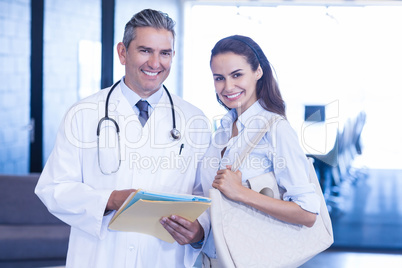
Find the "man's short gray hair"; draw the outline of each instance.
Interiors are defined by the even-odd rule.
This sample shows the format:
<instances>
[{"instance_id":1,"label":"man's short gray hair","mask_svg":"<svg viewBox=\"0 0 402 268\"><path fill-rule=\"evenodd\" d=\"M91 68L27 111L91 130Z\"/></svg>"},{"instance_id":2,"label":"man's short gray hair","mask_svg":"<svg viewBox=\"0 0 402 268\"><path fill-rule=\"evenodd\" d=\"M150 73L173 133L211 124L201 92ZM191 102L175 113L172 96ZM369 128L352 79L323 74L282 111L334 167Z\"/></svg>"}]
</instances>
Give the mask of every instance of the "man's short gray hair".
<instances>
[{"instance_id":1,"label":"man's short gray hair","mask_svg":"<svg viewBox=\"0 0 402 268\"><path fill-rule=\"evenodd\" d=\"M160 11L149 9L145 9L140 12L134 15L126 25L125 28L123 40L123 43L128 50L130 42L136 37L136 27L151 27L157 29L163 29L167 30L171 32L173 36L173 41L175 38L175 33L174 29L175 23L167 14Z\"/></svg>"}]
</instances>

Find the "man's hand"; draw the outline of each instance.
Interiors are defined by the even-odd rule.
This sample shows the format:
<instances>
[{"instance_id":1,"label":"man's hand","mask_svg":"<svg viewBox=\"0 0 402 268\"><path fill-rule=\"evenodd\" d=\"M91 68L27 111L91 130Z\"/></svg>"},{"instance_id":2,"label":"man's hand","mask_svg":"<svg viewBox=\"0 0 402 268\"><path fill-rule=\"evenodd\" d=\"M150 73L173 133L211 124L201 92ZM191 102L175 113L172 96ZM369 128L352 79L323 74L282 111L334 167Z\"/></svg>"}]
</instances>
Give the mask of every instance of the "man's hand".
<instances>
[{"instance_id":1,"label":"man's hand","mask_svg":"<svg viewBox=\"0 0 402 268\"><path fill-rule=\"evenodd\" d=\"M114 190L111 194L107 203L106 210L118 210L127 198L131 193L137 191L134 189L129 189L125 190Z\"/></svg>"},{"instance_id":2,"label":"man's hand","mask_svg":"<svg viewBox=\"0 0 402 268\"><path fill-rule=\"evenodd\" d=\"M164 227L180 245L195 243L201 240L204 236L204 231L197 219L193 222L187 220L177 215L173 215L169 217L163 217L160 222Z\"/></svg>"}]
</instances>

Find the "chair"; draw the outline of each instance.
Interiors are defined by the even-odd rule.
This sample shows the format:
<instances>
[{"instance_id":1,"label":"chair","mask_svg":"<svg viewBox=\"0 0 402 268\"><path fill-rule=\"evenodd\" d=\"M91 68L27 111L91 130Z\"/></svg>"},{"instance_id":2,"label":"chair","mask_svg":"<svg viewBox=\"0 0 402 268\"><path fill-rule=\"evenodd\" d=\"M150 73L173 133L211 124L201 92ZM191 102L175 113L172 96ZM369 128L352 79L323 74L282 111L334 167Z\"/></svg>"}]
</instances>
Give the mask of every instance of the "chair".
<instances>
[{"instance_id":1,"label":"chair","mask_svg":"<svg viewBox=\"0 0 402 268\"><path fill-rule=\"evenodd\" d=\"M327 154L323 155L310 154L306 155L314 159L314 166L319 179L322 190L325 197L329 197L331 190L332 185L334 184L333 180L332 169L338 165L338 161L339 139L340 135L338 130L333 147Z\"/></svg>"}]
</instances>

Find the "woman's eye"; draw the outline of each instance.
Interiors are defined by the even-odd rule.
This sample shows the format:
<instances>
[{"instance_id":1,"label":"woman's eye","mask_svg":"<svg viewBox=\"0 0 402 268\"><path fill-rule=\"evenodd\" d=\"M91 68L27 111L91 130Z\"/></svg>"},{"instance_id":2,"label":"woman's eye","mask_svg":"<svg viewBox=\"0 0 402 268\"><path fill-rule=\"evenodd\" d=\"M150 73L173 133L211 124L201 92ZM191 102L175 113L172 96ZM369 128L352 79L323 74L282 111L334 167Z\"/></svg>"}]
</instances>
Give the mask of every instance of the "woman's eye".
<instances>
[{"instance_id":1,"label":"woman's eye","mask_svg":"<svg viewBox=\"0 0 402 268\"><path fill-rule=\"evenodd\" d=\"M237 73L232 76L235 78L239 77L243 74Z\"/></svg>"},{"instance_id":2,"label":"woman's eye","mask_svg":"<svg viewBox=\"0 0 402 268\"><path fill-rule=\"evenodd\" d=\"M221 77L217 77L216 76L215 81L222 81L224 79Z\"/></svg>"}]
</instances>

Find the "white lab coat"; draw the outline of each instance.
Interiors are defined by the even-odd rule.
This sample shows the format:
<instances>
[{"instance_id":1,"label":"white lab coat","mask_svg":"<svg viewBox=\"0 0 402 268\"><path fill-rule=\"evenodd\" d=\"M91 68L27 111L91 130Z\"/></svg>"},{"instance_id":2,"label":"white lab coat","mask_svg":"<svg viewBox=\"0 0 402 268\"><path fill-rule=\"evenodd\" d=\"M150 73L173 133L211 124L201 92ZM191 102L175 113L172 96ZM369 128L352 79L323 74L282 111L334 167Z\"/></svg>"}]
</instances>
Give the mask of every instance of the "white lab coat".
<instances>
[{"instance_id":1,"label":"white lab coat","mask_svg":"<svg viewBox=\"0 0 402 268\"><path fill-rule=\"evenodd\" d=\"M165 91L146 124L143 128L118 85L111 94L109 106L109 116L119 122L122 160L119 172L111 175L103 175L99 168L96 141L96 131L98 122L104 115L106 96L110 89L103 90L75 104L67 113L60 127L55 146L41 175L35 192L53 214L71 226L71 230L66 267L119 267L192 267L200 251L188 245L182 246L175 242L171 244L145 234L112 231L107 229L108 224L114 213L104 216L104 212L109 196L113 190L140 188L148 190L202 195L201 185L196 176L196 167L209 144L210 134L208 121L200 110L176 96L172 95L176 110L176 125L183 137L178 141L172 141L169 133L172 128L172 114L168 97ZM209 220L205 212L199 219L207 237L209 231ZM179 152L181 144L185 144L181 156Z\"/></svg>"}]
</instances>

